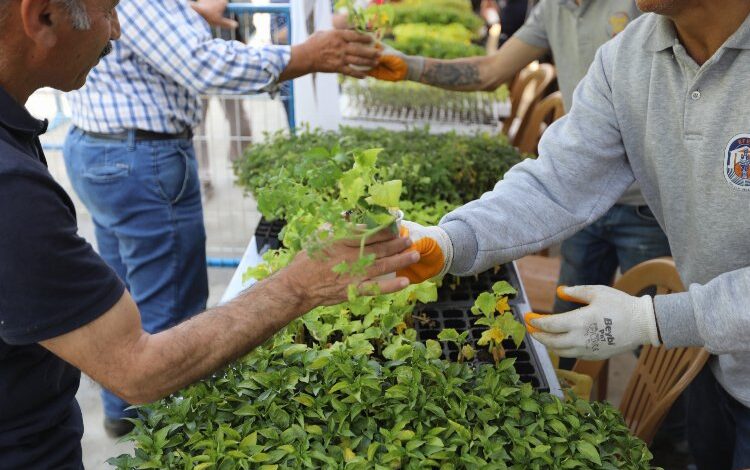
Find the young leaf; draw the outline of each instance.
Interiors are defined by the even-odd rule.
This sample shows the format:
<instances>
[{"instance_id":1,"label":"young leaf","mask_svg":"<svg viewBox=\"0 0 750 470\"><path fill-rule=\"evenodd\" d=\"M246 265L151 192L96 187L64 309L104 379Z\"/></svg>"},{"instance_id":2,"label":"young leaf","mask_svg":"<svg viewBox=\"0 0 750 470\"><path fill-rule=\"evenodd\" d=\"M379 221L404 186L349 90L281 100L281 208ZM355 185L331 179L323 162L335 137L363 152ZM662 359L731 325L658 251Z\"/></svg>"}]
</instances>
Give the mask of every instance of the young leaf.
<instances>
[{"instance_id":1,"label":"young leaf","mask_svg":"<svg viewBox=\"0 0 750 470\"><path fill-rule=\"evenodd\" d=\"M399 206L399 202L402 190L402 184L401 180L394 180L381 183L376 183L370 186L369 190L370 196L366 200L369 204L389 208L396 208Z\"/></svg>"}]
</instances>

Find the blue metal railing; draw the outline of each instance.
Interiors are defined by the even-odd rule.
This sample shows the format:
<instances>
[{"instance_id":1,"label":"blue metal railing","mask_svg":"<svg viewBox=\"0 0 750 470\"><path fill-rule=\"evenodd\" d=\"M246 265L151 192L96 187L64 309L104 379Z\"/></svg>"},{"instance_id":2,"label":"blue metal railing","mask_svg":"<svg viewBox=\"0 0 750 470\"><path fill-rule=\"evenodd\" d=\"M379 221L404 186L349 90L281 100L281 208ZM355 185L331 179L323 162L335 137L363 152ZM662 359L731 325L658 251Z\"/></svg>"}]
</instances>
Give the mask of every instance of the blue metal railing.
<instances>
[{"instance_id":1,"label":"blue metal railing","mask_svg":"<svg viewBox=\"0 0 750 470\"><path fill-rule=\"evenodd\" d=\"M288 30L288 37L291 43L292 34L291 33L291 12L289 3L260 4L240 3L229 3L226 14L234 14L238 15L247 14L251 15L255 13L260 14L264 13L281 15L285 18ZM296 120L294 102L295 104L294 93L294 84L290 80L289 85L289 95L287 98L289 104L288 109L288 120L290 132L294 133L296 128Z\"/></svg>"}]
</instances>

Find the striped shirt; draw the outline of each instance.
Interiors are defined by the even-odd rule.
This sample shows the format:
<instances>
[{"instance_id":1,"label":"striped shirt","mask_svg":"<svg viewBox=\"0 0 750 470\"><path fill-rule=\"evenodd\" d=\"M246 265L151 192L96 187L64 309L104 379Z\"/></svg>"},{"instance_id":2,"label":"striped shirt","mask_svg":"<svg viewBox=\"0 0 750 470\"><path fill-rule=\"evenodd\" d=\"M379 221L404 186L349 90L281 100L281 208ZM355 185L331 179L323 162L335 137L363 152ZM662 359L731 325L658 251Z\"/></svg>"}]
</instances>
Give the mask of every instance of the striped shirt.
<instances>
[{"instance_id":1,"label":"striped shirt","mask_svg":"<svg viewBox=\"0 0 750 470\"><path fill-rule=\"evenodd\" d=\"M169 133L178 133L198 125L202 115L200 94L245 94L274 90L279 76L288 64L291 54L289 46L274 46L252 47L239 42L212 38L209 26L184 0L122 0L117 9L122 31L120 40L113 43L113 51L92 70L84 87L68 94L72 110L72 121L77 127L90 132L117 133L130 129Z\"/></svg>"}]
</instances>

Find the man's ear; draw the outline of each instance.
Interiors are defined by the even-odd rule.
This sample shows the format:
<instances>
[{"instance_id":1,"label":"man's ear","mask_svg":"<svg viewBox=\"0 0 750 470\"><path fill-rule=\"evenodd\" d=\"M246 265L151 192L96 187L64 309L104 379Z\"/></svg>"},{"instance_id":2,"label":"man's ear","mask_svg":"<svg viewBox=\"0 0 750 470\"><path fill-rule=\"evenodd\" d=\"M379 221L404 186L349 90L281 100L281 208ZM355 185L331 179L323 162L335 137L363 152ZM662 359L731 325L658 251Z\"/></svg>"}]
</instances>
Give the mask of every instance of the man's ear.
<instances>
[{"instance_id":1,"label":"man's ear","mask_svg":"<svg viewBox=\"0 0 750 470\"><path fill-rule=\"evenodd\" d=\"M68 15L61 4L50 0L20 0L20 18L21 24L27 36L38 45L44 47L49 48L53 47L57 44L60 27L64 25L64 22L69 21Z\"/></svg>"}]
</instances>

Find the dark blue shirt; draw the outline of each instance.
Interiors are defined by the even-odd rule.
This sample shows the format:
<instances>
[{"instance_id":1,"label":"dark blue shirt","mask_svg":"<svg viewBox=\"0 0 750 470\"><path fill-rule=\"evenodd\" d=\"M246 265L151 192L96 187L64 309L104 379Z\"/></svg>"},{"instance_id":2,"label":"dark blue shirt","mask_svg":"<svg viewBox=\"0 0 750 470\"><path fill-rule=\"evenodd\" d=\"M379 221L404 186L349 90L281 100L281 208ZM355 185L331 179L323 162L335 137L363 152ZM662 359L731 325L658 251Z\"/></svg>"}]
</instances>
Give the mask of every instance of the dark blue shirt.
<instances>
[{"instance_id":1,"label":"dark blue shirt","mask_svg":"<svg viewBox=\"0 0 750 470\"><path fill-rule=\"evenodd\" d=\"M35 119L0 87L0 469L82 469L80 440L83 432L81 412L75 397L81 372L39 345L41 341L59 336L87 324L109 310L124 293L123 284L86 241L78 236L75 209L69 197L50 175L38 136L46 130L46 122Z\"/></svg>"}]
</instances>

